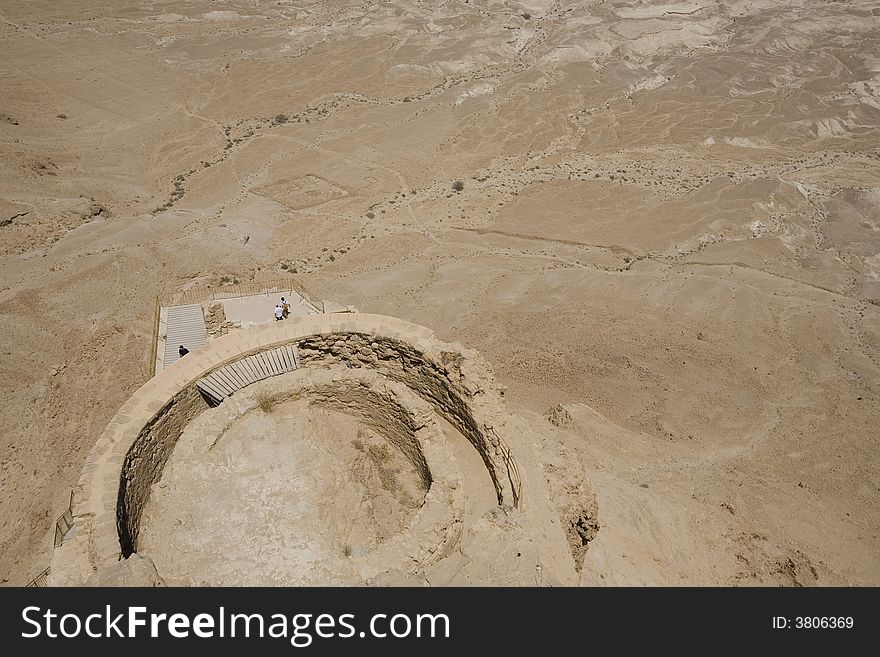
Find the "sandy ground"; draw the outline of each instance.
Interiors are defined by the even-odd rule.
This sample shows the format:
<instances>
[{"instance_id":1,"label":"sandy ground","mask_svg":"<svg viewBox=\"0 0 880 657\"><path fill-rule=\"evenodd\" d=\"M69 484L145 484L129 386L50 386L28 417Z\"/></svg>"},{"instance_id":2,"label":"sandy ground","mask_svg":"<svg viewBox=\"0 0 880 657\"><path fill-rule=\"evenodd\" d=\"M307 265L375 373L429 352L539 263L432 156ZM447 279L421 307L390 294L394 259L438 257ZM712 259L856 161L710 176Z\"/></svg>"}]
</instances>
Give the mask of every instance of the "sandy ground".
<instances>
[{"instance_id":1,"label":"sandy ground","mask_svg":"<svg viewBox=\"0 0 880 657\"><path fill-rule=\"evenodd\" d=\"M308 585L358 583L347 556L362 556L406 528L425 498L425 490L416 471L399 450L351 417L335 411L312 406L306 401L287 402L266 411L258 409L239 418L223 433L211 436L194 423L180 438L160 480L153 489L139 538L138 553L151 557L167 585Z\"/></svg>"},{"instance_id":2,"label":"sandy ground","mask_svg":"<svg viewBox=\"0 0 880 657\"><path fill-rule=\"evenodd\" d=\"M482 352L508 390L509 407L580 456L598 496L602 526L587 555L582 584L880 584L880 304L880 2L805 0L318 2L1 1L0 6L0 335L0 582L22 585L48 565L52 526L100 429L149 374L155 294L189 286L295 273L321 297L414 321ZM542 415L560 403L575 419L570 429L555 428Z\"/></svg>"}]
</instances>

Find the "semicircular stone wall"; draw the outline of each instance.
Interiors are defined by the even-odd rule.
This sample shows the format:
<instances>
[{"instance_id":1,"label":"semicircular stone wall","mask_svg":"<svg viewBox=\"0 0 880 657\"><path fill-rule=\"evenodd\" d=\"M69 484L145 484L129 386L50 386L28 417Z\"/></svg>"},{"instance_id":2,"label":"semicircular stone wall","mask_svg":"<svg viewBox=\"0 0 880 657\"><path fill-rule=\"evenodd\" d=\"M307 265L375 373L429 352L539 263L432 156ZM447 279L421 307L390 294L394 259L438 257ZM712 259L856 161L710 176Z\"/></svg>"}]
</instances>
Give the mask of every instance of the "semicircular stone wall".
<instances>
[{"instance_id":1,"label":"semicircular stone wall","mask_svg":"<svg viewBox=\"0 0 880 657\"><path fill-rule=\"evenodd\" d=\"M209 406L195 385L204 375L256 353L286 345L296 346L302 368L322 368L340 363L352 368L369 368L408 387L461 432L480 454L494 484L499 506L520 506L521 484L516 465L504 438L507 415L500 392L484 362L475 352L438 340L429 329L387 316L357 313L338 313L291 319L255 329L233 333L214 340L207 347L188 355L143 385L117 412L90 452L75 491L74 525L53 558L50 580L53 584L82 584L98 570L136 552L141 515L149 497L151 486L157 481L176 442L188 423Z\"/></svg>"}]
</instances>

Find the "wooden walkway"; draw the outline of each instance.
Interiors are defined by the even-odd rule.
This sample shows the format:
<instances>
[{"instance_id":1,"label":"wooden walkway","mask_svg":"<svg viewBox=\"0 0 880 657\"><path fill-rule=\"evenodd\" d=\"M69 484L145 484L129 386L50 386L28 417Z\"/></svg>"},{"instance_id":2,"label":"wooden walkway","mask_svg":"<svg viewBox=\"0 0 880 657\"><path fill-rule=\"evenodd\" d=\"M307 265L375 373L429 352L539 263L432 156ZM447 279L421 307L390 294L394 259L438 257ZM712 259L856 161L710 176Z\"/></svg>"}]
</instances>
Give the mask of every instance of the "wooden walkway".
<instances>
[{"instance_id":1,"label":"wooden walkway","mask_svg":"<svg viewBox=\"0 0 880 657\"><path fill-rule=\"evenodd\" d=\"M270 377L296 370L300 364L296 348L293 344L280 347L248 356L240 360L217 369L201 379L196 386L214 405L218 405L226 398L245 386Z\"/></svg>"},{"instance_id":2,"label":"wooden walkway","mask_svg":"<svg viewBox=\"0 0 880 657\"><path fill-rule=\"evenodd\" d=\"M182 345L191 351L205 344L207 337L207 333L201 304L190 304L188 305L174 306L167 308L166 331L164 350L163 368L167 368L179 359L178 346Z\"/></svg>"}]
</instances>

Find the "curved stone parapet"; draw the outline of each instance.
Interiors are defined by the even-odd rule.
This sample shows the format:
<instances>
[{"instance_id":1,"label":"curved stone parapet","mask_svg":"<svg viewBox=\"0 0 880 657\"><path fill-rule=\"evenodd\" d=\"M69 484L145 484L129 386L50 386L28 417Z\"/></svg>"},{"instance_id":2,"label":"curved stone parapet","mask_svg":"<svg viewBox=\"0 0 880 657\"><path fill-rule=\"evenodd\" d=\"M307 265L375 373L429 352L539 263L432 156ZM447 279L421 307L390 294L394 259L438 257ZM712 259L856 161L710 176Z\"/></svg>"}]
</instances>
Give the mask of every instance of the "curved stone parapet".
<instances>
[{"instance_id":1,"label":"curved stone parapet","mask_svg":"<svg viewBox=\"0 0 880 657\"><path fill-rule=\"evenodd\" d=\"M451 446L440 425L439 419L431 406L405 385L367 368L336 366L303 368L254 383L241 390L218 406L203 413L189 424L180 440L184 441L187 434L199 436L203 445L210 445L203 455L207 455L233 425L244 417L290 401L305 400L311 405L352 416L383 438L406 458L422 485L424 496L417 511L406 526L370 551L327 559L309 558L307 567L313 582L346 581L347 573L356 572L347 582L360 584L390 569L411 576L448 555L457 544L462 534L465 502L461 474ZM147 539L138 540L137 553L154 559L164 578L171 577L178 582L193 582L188 571L178 563L172 565L162 558L164 547L156 554L156 541L149 548ZM263 573L254 573L250 564L245 570L252 579L232 579L234 585L269 583ZM239 565L226 563L227 573L234 578ZM296 559L286 562L287 573L297 570ZM148 532L149 520L143 521L139 536ZM136 513L140 518L148 513ZM158 542L168 538L167 533Z\"/></svg>"},{"instance_id":2,"label":"curved stone parapet","mask_svg":"<svg viewBox=\"0 0 880 657\"><path fill-rule=\"evenodd\" d=\"M296 346L302 368L320 368L341 364L351 368L369 368L390 379L405 385L462 433L478 451L492 479L499 506L518 507L522 496L518 470L504 438L507 418L500 391L481 358L475 352L438 340L429 329L387 316L355 313L338 313L292 319L220 337L174 364L143 385L118 411L92 449L75 490L74 525L53 559L50 583L57 585L84 583L94 572L136 552L141 513L175 444L185 427L209 405L195 386L202 377L253 354L286 345Z\"/></svg>"}]
</instances>

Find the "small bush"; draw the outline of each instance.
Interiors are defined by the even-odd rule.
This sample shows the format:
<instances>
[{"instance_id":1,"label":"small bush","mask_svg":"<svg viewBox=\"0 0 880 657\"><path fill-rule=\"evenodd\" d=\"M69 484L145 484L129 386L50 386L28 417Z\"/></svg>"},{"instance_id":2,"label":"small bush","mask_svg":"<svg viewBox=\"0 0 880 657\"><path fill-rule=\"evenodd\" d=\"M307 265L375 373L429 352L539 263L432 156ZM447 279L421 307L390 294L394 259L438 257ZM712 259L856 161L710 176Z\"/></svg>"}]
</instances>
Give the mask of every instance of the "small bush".
<instances>
[{"instance_id":1,"label":"small bush","mask_svg":"<svg viewBox=\"0 0 880 657\"><path fill-rule=\"evenodd\" d=\"M452 189L457 192L461 192L464 188L464 183L460 180L456 180L452 185Z\"/></svg>"},{"instance_id":2,"label":"small bush","mask_svg":"<svg viewBox=\"0 0 880 657\"><path fill-rule=\"evenodd\" d=\"M274 123L277 125L286 124L289 120L287 115L282 113L278 113L273 119Z\"/></svg>"},{"instance_id":3,"label":"small bush","mask_svg":"<svg viewBox=\"0 0 880 657\"><path fill-rule=\"evenodd\" d=\"M375 445L377 444L370 444L367 451L372 460L377 464L384 464L389 463L392 459L392 454L387 446L383 444Z\"/></svg>"},{"instance_id":4,"label":"small bush","mask_svg":"<svg viewBox=\"0 0 880 657\"><path fill-rule=\"evenodd\" d=\"M262 391L257 394L256 400L260 410L267 414L272 411L276 404L275 397L265 391Z\"/></svg>"},{"instance_id":5,"label":"small bush","mask_svg":"<svg viewBox=\"0 0 880 657\"><path fill-rule=\"evenodd\" d=\"M374 219L375 217L375 213L371 211L368 211L365 216L369 219Z\"/></svg>"}]
</instances>

